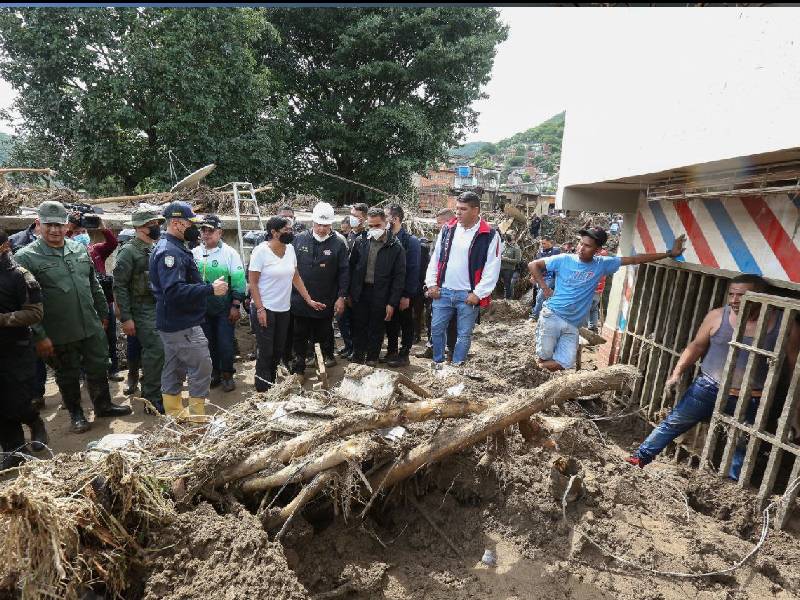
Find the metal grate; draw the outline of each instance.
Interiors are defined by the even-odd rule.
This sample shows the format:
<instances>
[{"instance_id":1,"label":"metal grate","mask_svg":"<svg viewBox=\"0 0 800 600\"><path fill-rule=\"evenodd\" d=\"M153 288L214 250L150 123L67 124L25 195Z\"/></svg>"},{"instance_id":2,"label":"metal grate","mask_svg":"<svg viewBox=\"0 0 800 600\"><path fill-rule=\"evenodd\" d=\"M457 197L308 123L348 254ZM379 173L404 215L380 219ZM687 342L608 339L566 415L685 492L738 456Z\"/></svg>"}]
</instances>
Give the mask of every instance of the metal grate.
<instances>
[{"instance_id":1,"label":"metal grate","mask_svg":"<svg viewBox=\"0 0 800 600\"><path fill-rule=\"evenodd\" d=\"M703 464L709 465L723 475L727 473L733 460L736 448L746 437L747 443L739 479L739 486L759 486L758 497L762 510L771 495L785 489L786 484L800 477L800 446L789 441L790 428L800 392L800 369L797 364L788 366L793 368L786 394L778 394L783 364L786 359L786 349L793 324L800 314L800 301L763 294L747 293L744 297L739 319L730 348L720 389L703 451ZM767 373L754 421L751 425L744 422L752 393L751 375L759 357L766 358ZM747 360L737 401L732 415L725 412L737 361L741 352L747 353ZM776 524L780 528L784 527L797 497L798 490L795 486L781 507ZM742 342L747 316L751 310L759 310L753 341L749 345ZM779 326L774 349L764 349L764 341L771 320Z\"/></svg>"},{"instance_id":2,"label":"metal grate","mask_svg":"<svg viewBox=\"0 0 800 600\"><path fill-rule=\"evenodd\" d=\"M721 306L724 302L729 279L723 275L690 270L683 266L674 266L657 263L639 265L630 306L626 330L622 334L619 362L635 365L644 376L636 382L629 401L639 404L643 417L655 427L666 415L700 371L697 366L691 378L684 377L673 395L664 393L664 385L682 352L694 336L705 315L714 308ZM702 451L702 443L708 426L700 425L678 438L670 449L674 461L697 462Z\"/></svg>"}]
</instances>

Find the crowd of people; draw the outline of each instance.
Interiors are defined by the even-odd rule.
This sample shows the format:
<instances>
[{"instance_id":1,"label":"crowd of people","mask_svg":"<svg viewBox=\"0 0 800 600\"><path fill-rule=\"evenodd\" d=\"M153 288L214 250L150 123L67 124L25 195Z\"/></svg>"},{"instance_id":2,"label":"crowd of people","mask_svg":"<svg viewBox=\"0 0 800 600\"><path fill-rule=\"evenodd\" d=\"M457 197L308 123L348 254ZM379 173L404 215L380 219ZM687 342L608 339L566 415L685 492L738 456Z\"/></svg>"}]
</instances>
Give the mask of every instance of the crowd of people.
<instances>
[{"instance_id":1,"label":"crowd of people","mask_svg":"<svg viewBox=\"0 0 800 600\"><path fill-rule=\"evenodd\" d=\"M10 399L1 420L0 435L6 466L18 463L25 443L23 423L31 428L31 450L48 444L46 428L38 412L43 406L47 365L51 368L74 433L85 432L90 426L81 406L81 379L85 384L97 418L131 414L131 406L113 403L108 380L119 380L115 325L118 320L127 339L128 381L124 392L145 398L147 409L181 419L203 422L209 389L235 390L235 327L246 310L256 341L254 386L264 392L275 384L280 363L301 376L314 360L314 345L319 344L325 364L332 367L338 358L373 366L404 367L414 345L427 330L427 344L418 357L431 359L433 369L441 369L447 360L457 368L468 360L473 330L501 277L508 295L520 273L521 251L510 235L505 238L480 215L480 197L474 192L460 194L453 209L441 209L436 218L439 230L434 240L421 239L407 231L403 207L395 202L379 208L355 203L346 219L337 221L332 205L321 201L314 207L310 229L297 222L289 205L269 219L246 265L237 251L222 240L222 222L216 214L197 216L187 203L174 201L161 210L145 205L136 209L118 239L101 221L96 224L103 241L92 243L83 220L55 201L42 202L31 227L12 236L0 232L0 336L8 342L0 347L7 357L0 369L0 393ZM590 318L602 279L621 267L680 254L681 238L670 252L626 258L603 256L607 233L600 228L583 229L576 253L560 252L547 237L541 239L541 253L526 267L538 288L531 314L537 320L536 351L540 366L552 370L573 368L577 346L577 327ZM113 273L106 274L106 259L116 250ZM334 319L344 346L335 350ZM184 384L188 385L188 403L181 397Z\"/></svg>"}]
</instances>

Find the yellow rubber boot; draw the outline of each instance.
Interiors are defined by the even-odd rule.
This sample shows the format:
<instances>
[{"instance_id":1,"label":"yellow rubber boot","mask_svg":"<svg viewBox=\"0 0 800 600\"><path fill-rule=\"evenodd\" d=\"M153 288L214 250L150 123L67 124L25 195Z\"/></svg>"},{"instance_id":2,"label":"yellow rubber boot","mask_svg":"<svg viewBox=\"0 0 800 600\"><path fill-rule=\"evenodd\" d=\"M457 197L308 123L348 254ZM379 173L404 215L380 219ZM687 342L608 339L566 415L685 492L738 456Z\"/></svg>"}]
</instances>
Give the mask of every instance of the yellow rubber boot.
<instances>
[{"instance_id":1,"label":"yellow rubber boot","mask_svg":"<svg viewBox=\"0 0 800 600\"><path fill-rule=\"evenodd\" d=\"M195 423L203 423L208 421L207 417L205 415L205 399L203 398L190 397L188 406L189 414L188 420Z\"/></svg>"},{"instance_id":2,"label":"yellow rubber boot","mask_svg":"<svg viewBox=\"0 0 800 600\"><path fill-rule=\"evenodd\" d=\"M181 395L174 395L162 393L162 397L165 413L167 416L171 416L177 419L183 411L183 404Z\"/></svg>"}]
</instances>

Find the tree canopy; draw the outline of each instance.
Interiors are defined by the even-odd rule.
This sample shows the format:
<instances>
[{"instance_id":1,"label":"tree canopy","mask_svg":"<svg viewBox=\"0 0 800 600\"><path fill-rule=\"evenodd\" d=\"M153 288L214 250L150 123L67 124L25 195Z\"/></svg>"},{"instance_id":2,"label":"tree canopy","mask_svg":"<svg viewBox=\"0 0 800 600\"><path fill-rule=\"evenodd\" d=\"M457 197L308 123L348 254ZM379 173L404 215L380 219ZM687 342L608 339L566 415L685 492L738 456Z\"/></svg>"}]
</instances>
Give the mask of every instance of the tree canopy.
<instances>
[{"instance_id":1,"label":"tree canopy","mask_svg":"<svg viewBox=\"0 0 800 600\"><path fill-rule=\"evenodd\" d=\"M316 9L271 9L268 17L278 34L278 42L264 44L264 57L275 80L275 94L289 99L291 125L304 141L303 160L313 175L321 170L361 182L394 193L409 185L411 174L444 157L447 149L459 141L460 131L475 126L477 115L470 105L482 96L481 89L489 80L497 44L506 39L507 31L494 8L436 8ZM351 200L365 196L362 189L319 176L314 181L325 193Z\"/></svg>"},{"instance_id":2,"label":"tree canopy","mask_svg":"<svg viewBox=\"0 0 800 600\"><path fill-rule=\"evenodd\" d=\"M282 191L316 190L342 200L364 191L318 174L323 170L397 194L408 184L412 173L441 158L477 120L472 105L488 82L497 44L505 39L508 31L492 8L282 9L218 8L187 9L121 8L8 8L0 10L0 73L18 92L15 108L22 120L10 157L18 166L46 166L58 169L60 180L92 190L115 177L124 191L169 185L169 150L192 169L211 162L218 164L210 183L238 180L275 183Z\"/></svg>"},{"instance_id":3,"label":"tree canopy","mask_svg":"<svg viewBox=\"0 0 800 600\"><path fill-rule=\"evenodd\" d=\"M156 186L169 184L169 150L192 169L213 161L219 165L214 175L217 181L292 177L284 104L271 104L268 74L252 45L275 37L262 12L249 9L206 9L198 10L135 8L76 9L34 8L0 10L1 75L19 92L15 107L23 120L12 155L18 165L31 164L56 168L62 181L92 189L110 177L118 179L127 193L146 181Z\"/></svg>"}]
</instances>

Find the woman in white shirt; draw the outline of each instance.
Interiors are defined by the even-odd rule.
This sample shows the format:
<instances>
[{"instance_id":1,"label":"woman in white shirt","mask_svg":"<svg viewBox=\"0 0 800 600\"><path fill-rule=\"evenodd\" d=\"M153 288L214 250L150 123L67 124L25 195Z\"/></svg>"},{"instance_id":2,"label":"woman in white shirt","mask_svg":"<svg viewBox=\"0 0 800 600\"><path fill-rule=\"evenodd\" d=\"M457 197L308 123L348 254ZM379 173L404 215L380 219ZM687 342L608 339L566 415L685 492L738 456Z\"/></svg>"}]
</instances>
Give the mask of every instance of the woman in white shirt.
<instances>
[{"instance_id":1,"label":"woman in white shirt","mask_svg":"<svg viewBox=\"0 0 800 600\"><path fill-rule=\"evenodd\" d=\"M255 326L257 349L255 385L257 391L264 392L275 383L277 367L281 359L290 323L290 304L292 285L296 288L303 299L314 309L320 311L325 309L326 305L311 299L298 272L296 256L292 243L294 238L289 219L275 215L266 222L267 239L256 247L251 255L248 274L251 297L251 319L255 313L256 321Z\"/></svg>"}]
</instances>

